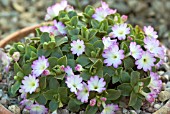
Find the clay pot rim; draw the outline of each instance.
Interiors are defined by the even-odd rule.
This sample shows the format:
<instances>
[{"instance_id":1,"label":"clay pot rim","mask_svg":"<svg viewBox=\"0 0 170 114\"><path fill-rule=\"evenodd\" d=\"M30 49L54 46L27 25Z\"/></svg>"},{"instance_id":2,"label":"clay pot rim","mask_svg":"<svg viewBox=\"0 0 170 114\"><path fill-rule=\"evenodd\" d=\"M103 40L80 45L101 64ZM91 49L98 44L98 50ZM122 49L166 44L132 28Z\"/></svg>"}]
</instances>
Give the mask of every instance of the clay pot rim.
<instances>
[{"instance_id":1,"label":"clay pot rim","mask_svg":"<svg viewBox=\"0 0 170 114\"><path fill-rule=\"evenodd\" d=\"M45 22L40 24L34 25L30 27L26 27L13 33L6 37L1 40L0 41L0 48L4 48L5 46L11 42L16 42L25 37L31 33L35 33L35 29L40 27L44 25L51 25L52 24L51 20L50 22Z\"/></svg>"}]
</instances>

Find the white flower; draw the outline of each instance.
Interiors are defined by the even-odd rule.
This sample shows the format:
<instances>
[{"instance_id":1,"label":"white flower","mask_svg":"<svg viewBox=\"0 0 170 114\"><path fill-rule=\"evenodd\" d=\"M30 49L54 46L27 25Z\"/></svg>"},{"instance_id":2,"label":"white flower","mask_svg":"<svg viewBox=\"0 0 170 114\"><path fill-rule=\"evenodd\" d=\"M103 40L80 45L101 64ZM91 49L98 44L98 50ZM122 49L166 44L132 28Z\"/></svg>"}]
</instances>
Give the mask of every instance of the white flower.
<instances>
[{"instance_id":1,"label":"white flower","mask_svg":"<svg viewBox=\"0 0 170 114\"><path fill-rule=\"evenodd\" d=\"M117 43L117 40L111 40L110 37L104 37L103 36L102 41L104 45L104 49L106 49L113 45Z\"/></svg>"},{"instance_id":2,"label":"white flower","mask_svg":"<svg viewBox=\"0 0 170 114\"><path fill-rule=\"evenodd\" d=\"M112 28L113 33L112 31L109 35L111 38L116 38L116 37L120 40L125 40L126 36L126 35L130 33L130 28L126 26L128 25L125 23L124 24L116 25L115 24Z\"/></svg>"},{"instance_id":3,"label":"white flower","mask_svg":"<svg viewBox=\"0 0 170 114\"><path fill-rule=\"evenodd\" d=\"M100 113L103 114L115 114L115 110L116 112L119 108L118 107L118 105L111 104L107 104L104 108L102 112Z\"/></svg>"},{"instance_id":4,"label":"white flower","mask_svg":"<svg viewBox=\"0 0 170 114\"><path fill-rule=\"evenodd\" d=\"M78 39L77 41L73 41L71 44L71 48L72 54L77 54L77 56L81 55L85 50L85 47L84 42L85 41L81 40Z\"/></svg>"},{"instance_id":5,"label":"white flower","mask_svg":"<svg viewBox=\"0 0 170 114\"><path fill-rule=\"evenodd\" d=\"M130 54L136 59L137 59L141 58L142 54L142 49L139 44L138 46L136 43L136 42L131 42L129 47L130 49Z\"/></svg>"},{"instance_id":6,"label":"white flower","mask_svg":"<svg viewBox=\"0 0 170 114\"><path fill-rule=\"evenodd\" d=\"M23 81L22 79L22 84L24 85L21 85L21 88L27 93L28 91L31 95L33 91L34 93L37 87L39 87L39 79L36 79L36 77L31 75L27 76L25 76Z\"/></svg>"},{"instance_id":7,"label":"white flower","mask_svg":"<svg viewBox=\"0 0 170 114\"><path fill-rule=\"evenodd\" d=\"M67 83L68 88L70 88L70 91L75 93L76 95L78 90L82 90L83 86L82 81L83 80L82 77L81 77L78 75L70 75L72 76L68 76L66 80L66 85Z\"/></svg>"},{"instance_id":8,"label":"white flower","mask_svg":"<svg viewBox=\"0 0 170 114\"><path fill-rule=\"evenodd\" d=\"M88 102L89 92L89 91L88 87L86 83L83 83L83 89L78 91L77 95L77 99L80 100L82 101L80 102L86 102L84 103Z\"/></svg>"}]
</instances>

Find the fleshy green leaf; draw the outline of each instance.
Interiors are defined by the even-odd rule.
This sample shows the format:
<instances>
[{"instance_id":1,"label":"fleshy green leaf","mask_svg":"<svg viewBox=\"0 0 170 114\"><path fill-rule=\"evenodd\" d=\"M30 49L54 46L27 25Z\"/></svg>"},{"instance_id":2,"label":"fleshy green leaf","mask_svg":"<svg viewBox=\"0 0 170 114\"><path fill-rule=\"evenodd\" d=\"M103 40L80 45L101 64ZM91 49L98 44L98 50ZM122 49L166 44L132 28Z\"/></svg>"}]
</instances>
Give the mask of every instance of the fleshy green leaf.
<instances>
[{"instance_id":1,"label":"fleshy green leaf","mask_svg":"<svg viewBox=\"0 0 170 114\"><path fill-rule=\"evenodd\" d=\"M44 77L40 77L39 80L40 89L45 89L46 87L46 76L42 76Z\"/></svg>"},{"instance_id":2,"label":"fleshy green leaf","mask_svg":"<svg viewBox=\"0 0 170 114\"><path fill-rule=\"evenodd\" d=\"M130 100L128 105L130 106L134 106L136 104L137 98L138 100L137 94L132 91L130 95Z\"/></svg>"},{"instance_id":3,"label":"fleshy green leaf","mask_svg":"<svg viewBox=\"0 0 170 114\"><path fill-rule=\"evenodd\" d=\"M107 100L114 100L118 99L121 95L121 92L119 90L111 89L107 89L104 95L105 98L106 96Z\"/></svg>"},{"instance_id":4,"label":"fleshy green leaf","mask_svg":"<svg viewBox=\"0 0 170 114\"><path fill-rule=\"evenodd\" d=\"M62 65L67 66L67 57L65 56L62 57L57 60L58 65Z\"/></svg>"},{"instance_id":5,"label":"fleshy green leaf","mask_svg":"<svg viewBox=\"0 0 170 114\"><path fill-rule=\"evenodd\" d=\"M17 81L12 85L11 90L11 92L14 96L16 93L19 89L20 88L21 82Z\"/></svg>"},{"instance_id":6,"label":"fleshy green leaf","mask_svg":"<svg viewBox=\"0 0 170 114\"><path fill-rule=\"evenodd\" d=\"M132 88L130 84L131 83L124 83L120 85L117 87L120 91L121 89L121 94L124 96L130 96L131 90L132 92Z\"/></svg>"},{"instance_id":7,"label":"fleshy green leaf","mask_svg":"<svg viewBox=\"0 0 170 114\"><path fill-rule=\"evenodd\" d=\"M57 79L52 77L49 82L49 88L51 89L55 89L61 86L60 85L60 84Z\"/></svg>"},{"instance_id":8,"label":"fleshy green leaf","mask_svg":"<svg viewBox=\"0 0 170 114\"><path fill-rule=\"evenodd\" d=\"M135 63L134 59L130 58L132 57L128 57L123 60L125 69L129 69L134 67L135 66L134 62Z\"/></svg>"},{"instance_id":9,"label":"fleshy green leaf","mask_svg":"<svg viewBox=\"0 0 170 114\"><path fill-rule=\"evenodd\" d=\"M64 36L65 37L57 37L55 38L56 46L59 46L67 42L68 42L68 37Z\"/></svg>"},{"instance_id":10,"label":"fleshy green leaf","mask_svg":"<svg viewBox=\"0 0 170 114\"><path fill-rule=\"evenodd\" d=\"M68 99L68 88L66 87L59 87L58 89L58 93L60 97L60 99L62 102L63 103L67 103Z\"/></svg>"},{"instance_id":11,"label":"fleshy green leaf","mask_svg":"<svg viewBox=\"0 0 170 114\"><path fill-rule=\"evenodd\" d=\"M41 34L43 35L40 36L40 41L43 45L44 42L49 42L51 40L49 34L50 33L45 32Z\"/></svg>"},{"instance_id":12,"label":"fleshy green leaf","mask_svg":"<svg viewBox=\"0 0 170 114\"><path fill-rule=\"evenodd\" d=\"M51 100L53 101L50 101L49 106L49 108L51 112L55 111L58 107L59 106L58 102L54 101L56 100Z\"/></svg>"},{"instance_id":13,"label":"fleshy green leaf","mask_svg":"<svg viewBox=\"0 0 170 114\"><path fill-rule=\"evenodd\" d=\"M83 65L81 66L85 66L89 64L90 62L90 61L88 57L84 55L80 55L76 60L77 63Z\"/></svg>"},{"instance_id":14,"label":"fleshy green leaf","mask_svg":"<svg viewBox=\"0 0 170 114\"><path fill-rule=\"evenodd\" d=\"M131 74L131 85L134 86L139 82L140 74L139 72L135 71L134 70Z\"/></svg>"},{"instance_id":15,"label":"fleshy green leaf","mask_svg":"<svg viewBox=\"0 0 170 114\"><path fill-rule=\"evenodd\" d=\"M98 109L99 108L95 105L96 106L92 106L88 105L86 109L85 114L96 114L96 113Z\"/></svg>"},{"instance_id":16,"label":"fleshy green leaf","mask_svg":"<svg viewBox=\"0 0 170 114\"><path fill-rule=\"evenodd\" d=\"M122 71L120 77L121 81L124 83L129 83L130 81L130 74L129 76L128 72Z\"/></svg>"},{"instance_id":17,"label":"fleshy green leaf","mask_svg":"<svg viewBox=\"0 0 170 114\"><path fill-rule=\"evenodd\" d=\"M44 105L48 102L47 101L43 94L40 94L36 99L36 101L40 104Z\"/></svg>"},{"instance_id":18,"label":"fleshy green leaf","mask_svg":"<svg viewBox=\"0 0 170 114\"><path fill-rule=\"evenodd\" d=\"M74 99L70 99L68 103L68 107L70 111L74 112L78 112L80 108L80 106L75 103Z\"/></svg>"}]
</instances>

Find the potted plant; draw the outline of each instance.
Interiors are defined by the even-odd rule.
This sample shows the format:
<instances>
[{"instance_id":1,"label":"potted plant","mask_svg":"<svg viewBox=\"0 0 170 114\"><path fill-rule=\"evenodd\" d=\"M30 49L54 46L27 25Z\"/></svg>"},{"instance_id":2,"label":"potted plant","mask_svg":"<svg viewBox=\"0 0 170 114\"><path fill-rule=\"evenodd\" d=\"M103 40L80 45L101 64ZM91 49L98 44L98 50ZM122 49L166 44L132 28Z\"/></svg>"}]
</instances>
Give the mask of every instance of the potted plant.
<instances>
[{"instance_id":1,"label":"potted plant","mask_svg":"<svg viewBox=\"0 0 170 114\"><path fill-rule=\"evenodd\" d=\"M11 61L13 65L15 82L8 91L11 96L21 95L22 100L20 104L26 108L31 114L43 114L55 112L60 109L67 109L71 112L78 112L83 111L87 114L94 114L98 113L107 114L113 114L126 105L127 106L136 110L140 109L142 102L146 100L152 104L162 88L162 82L159 78L157 70L164 61L165 53L164 49L157 40L158 36L156 31L151 26L145 27L142 29L137 26L133 27L132 25L126 23L127 17L126 15L121 15L115 10L109 8L108 4L101 2L101 7L95 8L89 5L85 8L84 12L77 13L65 0L48 8L45 20L54 20L51 24L40 27L36 29L36 37L30 38L23 42L14 43L8 54L12 57ZM9 70L10 62L7 55L1 51L1 57L5 67L7 71ZM1 46L5 44L4 42Z\"/></svg>"}]
</instances>

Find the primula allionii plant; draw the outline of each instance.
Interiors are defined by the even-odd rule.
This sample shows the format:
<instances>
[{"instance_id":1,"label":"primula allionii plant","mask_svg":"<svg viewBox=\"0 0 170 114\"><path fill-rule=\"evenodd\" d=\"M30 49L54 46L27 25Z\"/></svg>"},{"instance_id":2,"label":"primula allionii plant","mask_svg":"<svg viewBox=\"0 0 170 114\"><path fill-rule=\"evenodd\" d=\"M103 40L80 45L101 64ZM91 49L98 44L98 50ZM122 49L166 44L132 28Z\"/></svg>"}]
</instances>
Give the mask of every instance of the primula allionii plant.
<instances>
[{"instance_id":1,"label":"primula allionii plant","mask_svg":"<svg viewBox=\"0 0 170 114\"><path fill-rule=\"evenodd\" d=\"M13 59L15 75L14 78L16 81L9 91L12 95L21 95L22 100L21 104L25 106L32 113L36 112L43 114L62 108L68 107L71 112L77 112L85 109L86 114L93 114L100 112L103 114L113 114L122 107L120 102L125 102L128 106L138 110L141 106L143 101L146 100L152 103L160 92L162 84L156 71L163 62L165 53L163 48L157 39L157 34L151 26L146 27L146 25L143 30L137 26L133 27L129 24L126 24L127 16L116 13L116 10L110 9L105 2L101 2L101 7L95 9L91 6L87 6L83 13L77 13L72 7L67 4L67 0L62 2L48 8L45 19L48 20L53 19L53 25L43 26L37 29L37 37L28 39L25 43L15 43L9 52ZM3 62L7 69L9 65L8 60ZM4 59L6 55L2 54L0 57ZM128 102L123 101L126 98Z\"/></svg>"}]
</instances>

